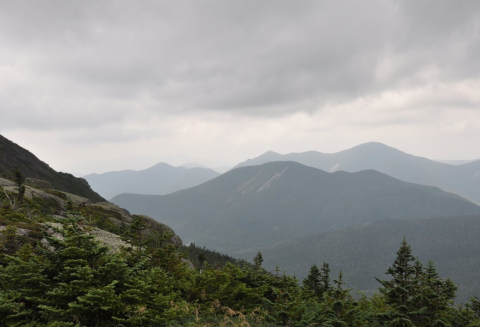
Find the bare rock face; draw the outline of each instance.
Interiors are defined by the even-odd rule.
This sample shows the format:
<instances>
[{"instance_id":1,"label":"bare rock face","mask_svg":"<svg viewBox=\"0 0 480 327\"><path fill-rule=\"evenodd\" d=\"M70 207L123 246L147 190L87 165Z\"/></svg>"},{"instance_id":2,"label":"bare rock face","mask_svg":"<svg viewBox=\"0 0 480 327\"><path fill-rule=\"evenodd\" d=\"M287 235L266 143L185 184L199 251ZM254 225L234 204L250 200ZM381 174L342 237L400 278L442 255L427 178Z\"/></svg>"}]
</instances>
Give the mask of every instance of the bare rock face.
<instances>
[{"instance_id":1,"label":"bare rock face","mask_svg":"<svg viewBox=\"0 0 480 327\"><path fill-rule=\"evenodd\" d=\"M124 241L121 237L117 235L101 229L95 229L90 232L90 234L94 236L96 240L100 242L102 245L107 246L110 248L110 253L115 253L119 252L122 247L131 247L132 245Z\"/></svg>"},{"instance_id":2,"label":"bare rock face","mask_svg":"<svg viewBox=\"0 0 480 327\"><path fill-rule=\"evenodd\" d=\"M76 205L83 205L88 204L93 202L87 198L79 196L74 194L64 192L60 192L64 194L65 194L68 199L73 203Z\"/></svg>"},{"instance_id":3,"label":"bare rock face","mask_svg":"<svg viewBox=\"0 0 480 327\"><path fill-rule=\"evenodd\" d=\"M51 189L53 188L50 182L44 180L32 178L26 178L25 183L25 184L36 188Z\"/></svg>"},{"instance_id":4,"label":"bare rock face","mask_svg":"<svg viewBox=\"0 0 480 327\"><path fill-rule=\"evenodd\" d=\"M180 260L187 265L189 269L195 269L195 267L191 261L183 258Z\"/></svg>"},{"instance_id":5,"label":"bare rock face","mask_svg":"<svg viewBox=\"0 0 480 327\"><path fill-rule=\"evenodd\" d=\"M7 186L15 186L15 183L9 180L2 178L0 178L0 186L4 187Z\"/></svg>"},{"instance_id":6,"label":"bare rock face","mask_svg":"<svg viewBox=\"0 0 480 327\"><path fill-rule=\"evenodd\" d=\"M161 235L165 233L172 235L169 240L173 244L177 247L181 247L183 243L180 237L168 226L157 221L150 217L143 215L132 215L126 210L110 202L103 202L93 203L89 199L76 195L60 191L47 189L48 183L38 179L29 178L30 185L25 185L25 197L29 199L38 198L56 202L63 211L67 206L67 200L78 206L90 206L101 210L108 220L117 225L123 225L128 228L133 222L135 218L141 218L148 228L143 232L147 235L153 231ZM102 230L98 230L91 233L103 237L99 240L104 244L113 248L118 249L126 244L119 236ZM14 182L6 179L0 178L0 185L6 192L18 193L18 189ZM61 216L55 216L58 218L64 218ZM45 188L45 191L39 188ZM29 186L34 184L36 186Z\"/></svg>"},{"instance_id":7,"label":"bare rock face","mask_svg":"<svg viewBox=\"0 0 480 327\"><path fill-rule=\"evenodd\" d=\"M65 201L55 195L48 193L45 192L39 189L28 186L26 186L25 189L25 194L24 196L29 199L33 199L34 197L38 197L43 199L52 200L56 202L60 207L64 207ZM18 189L16 185L12 182L11 183L6 183L5 181L11 182L7 180L3 180L0 185L6 191L14 193L18 193Z\"/></svg>"},{"instance_id":8,"label":"bare rock face","mask_svg":"<svg viewBox=\"0 0 480 327\"><path fill-rule=\"evenodd\" d=\"M119 253L122 247L131 247L132 245L124 241L121 237L117 235L104 230L95 228L95 229L86 232L94 237L98 242L102 245L109 247L109 253ZM43 225L48 226L47 232L51 235L61 240L63 239L63 236L57 232L54 231L54 228L62 230L62 224L58 223L44 223ZM47 239L41 239L42 244L51 250L54 250L48 244Z\"/></svg>"},{"instance_id":9,"label":"bare rock face","mask_svg":"<svg viewBox=\"0 0 480 327\"><path fill-rule=\"evenodd\" d=\"M133 219L127 210L123 209L112 203L106 202L98 202L96 203L90 203L86 205L89 206L94 207L102 210L104 214L106 214L108 218L107 219L117 225L125 224L128 228L133 221Z\"/></svg>"},{"instance_id":10,"label":"bare rock face","mask_svg":"<svg viewBox=\"0 0 480 327\"><path fill-rule=\"evenodd\" d=\"M153 230L161 235L165 233L173 234L169 241L177 247L181 247L183 243L180 237L168 226L159 222L152 218L148 216L144 215L131 215L127 210L123 209L116 205L112 203L108 202L100 202L98 203L94 203L86 204L89 206L100 208L108 215L108 219L115 224L118 225L124 224L125 226L129 227L135 218L138 217L142 219L148 228L143 232L146 234L150 233Z\"/></svg>"},{"instance_id":11,"label":"bare rock face","mask_svg":"<svg viewBox=\"0 0 480 327\"><path fill-rule=\"evenodd\" d=\"M135 215L138 217L142 218L145 223L146 223L150 230L154 230L160 233L161 234L165 233L172 234L172 236L169 241L177 247L181 247L183 244L183 242L179 236L168 226L162 223L161 223L150 217L145 215Z\"/></svg>"}]
</instances>

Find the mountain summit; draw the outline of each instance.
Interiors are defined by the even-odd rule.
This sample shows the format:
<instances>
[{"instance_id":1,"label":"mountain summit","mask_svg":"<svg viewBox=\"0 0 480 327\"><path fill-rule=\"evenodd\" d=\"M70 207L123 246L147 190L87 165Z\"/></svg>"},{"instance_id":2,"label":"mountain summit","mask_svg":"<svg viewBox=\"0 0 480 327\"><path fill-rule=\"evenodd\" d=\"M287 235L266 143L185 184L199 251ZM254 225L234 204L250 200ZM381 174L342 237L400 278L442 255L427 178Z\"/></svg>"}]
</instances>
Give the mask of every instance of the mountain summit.
<instances>
[{"instance_id":1,"label":"mountain summit","mask_svg":"<svg viewBox=\"0 0 480 327\"><path fill-rule=\"evenodd\" d=\"M330 172L340 171L353 172L364 170L373 169L399 179L403 181L425 185L436 186L445 191L456 193L480 205L480 160L461 165L452 165L438 162L406 153L378 142L371 142L356 146L350 149L331 154L312 151L300 153L280 154L270 151L256 158L251 159L239 164L234 168L257 165L275 161L293 161Z\"/></svg>"}]
</instances>

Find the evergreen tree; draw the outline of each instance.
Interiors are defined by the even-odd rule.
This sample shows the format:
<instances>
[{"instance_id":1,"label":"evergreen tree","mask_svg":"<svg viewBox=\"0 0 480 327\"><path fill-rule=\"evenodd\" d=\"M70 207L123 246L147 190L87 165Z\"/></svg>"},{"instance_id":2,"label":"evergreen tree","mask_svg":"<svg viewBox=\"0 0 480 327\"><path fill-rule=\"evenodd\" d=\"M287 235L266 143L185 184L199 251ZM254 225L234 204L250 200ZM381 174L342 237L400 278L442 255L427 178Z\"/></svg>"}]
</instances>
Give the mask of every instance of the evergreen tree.
<instances>
[{"instance_id":1,"label":"evergreen tree","mask_svg":"<svg viewBox=\"0 0 480 327\"><path fill-rule=\"evenodd\" d=\"M410 247L404 239L401 244L400 248L397 252L397 256L392 266L387 269L386 274L390 275L392 279L387 281L377 280L382 284L383 288L380 289L381 293L385 295L387 302L405 311L410 300L414 293L414 288L417 283L418 271L414 265L416 261L412 254Z\"/></svg>"},{"instance_id":2,"label":"evergreen tree","mask_svg":"<svg viewBox=\"0 0 480 327\"><path fill-rule=\"evenodd\" d=\"M322 295L325 294L330 294L332 290L332 287L330 279L330 271L329 264L324 261L321 269L320 276L321 291Z\"/></svg>"},{"instance_id":3,"label":"evergreen tree","mask_svg":"<svg viewBox=\"0 0 480 327\"><path fill-rule=\"evenodd\" d=\"M263 257L261 253L262 252L258 252L256 256L254 258L254 263L256 268L259 269L261 266L263 262Z\"/></svg>"},{"instance_id":4,"label":"evergreen tree","mask_svg":"<svg viewBox=\"0 0 480 327\"><path fill-rule=\"evenodd\" d=\"M23 203L23 200L26 189L24 183L26 179L25 177L17 167L16 167L14 171L14 181L18 189L18 201L19 203Z\"/></svg>"},{"instance_id":5,"label":"evergreen tree","mask_svg":"<svg viewBox=\"0 0 480 327\"><path fill-rule=\"evenodd\" d=\"M471 298L469 303L467 305L467 309L471 310L475 314L478 319L480 319L480 301L479 297L475 296Z\"/></svg>"},{"instance_id":6,"label":"evergreen tree","mask_svg":"<svg viewBox=\"0 0 480 327\"><path fill-rule=\"evenodd\" d=\"M130 237L132 244L140 248L143 248L146 244L145 230L147 229L147 226L145 222L141 217L137 216L135 216L133 221L129 228L128 235Z\"/></svg>"},{"instance_id":7,"label":"evergreen tree","mask_svg":"<svg viewBox=\"0 0 480 327\"><path fill-rule=\"evenodd\" d=\"M200 264L200 268L202 271L205 261L206 263L206 257L204 253L202 252L201 251L198 255L198 260Z\"/></svg>"},{"instance_id":8,"label":"evergreen tree","mask_svg":"<svg viewBox=\"0 0 480 327\"><path fill-rule=\"evenodd\" d=\"M391 316L390 326L447 326L449 322L455 320L449 307L452 304L455 297L456 287L450 279L442 280L436 271L435 265L431 261L425 270L421 263L413 257L410 247L404 238L402 242L393 265L387 269L387 274L391 275L392 279L387 281L383 281L376 279L384 286L379 290L385 297L386 303L392 307L394 312Z\"/></svg>"},{"instance_id":9,"label":"evergreen tree","mask_svg":"<svg viewBox=\"0 0 480 327\"><path fill-rule=\"evenodd\" d=\"M320 271L317 266L316 264L313 264L310 269L308 274L306 278L304 278L302 282L304 290L307 295L307 297L309 297L313 296L319 299L321 299L322 294L323 296L321 281L320 282L321 276Z\"/></svg>"}]
</instances>

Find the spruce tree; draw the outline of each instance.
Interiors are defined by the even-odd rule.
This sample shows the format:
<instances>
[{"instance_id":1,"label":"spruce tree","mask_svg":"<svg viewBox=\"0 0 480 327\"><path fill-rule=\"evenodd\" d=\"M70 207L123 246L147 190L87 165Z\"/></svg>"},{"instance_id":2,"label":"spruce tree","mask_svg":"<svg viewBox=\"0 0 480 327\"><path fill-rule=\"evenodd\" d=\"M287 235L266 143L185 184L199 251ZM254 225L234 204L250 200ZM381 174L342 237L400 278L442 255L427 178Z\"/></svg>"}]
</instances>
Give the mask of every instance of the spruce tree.
<instances>
[{"instance_id":1,"label":"spruce tree","mask_svg":"<svg viewBox=\"0 0 480 327\"><path fill-rule=\"evenodd\" d=\"M305 293L306 292L307 296L313 296L319 298L320 298L321 294L322 294L321 283L320 279L321 277L320 271L317 266L316 264L313 264L310 269L308 274L306 278L304 278L302 282Z\"/></svg>"},{"instance_id":2,"label":"spruce tree","mask_svg":"<svg viewBox=\"0 0 480 327\"><path fill-rule=\"evenodd\" d=\"M322 294L330 294L332 290L332 287L330 279L330 271L329 264L324 261L321 270L320 276L320 280L322 296L324 295Z\"/></svg>"},{"instance_id":3,"label":"spruce tree","mask_svg":"<svg viewBox=\"0 0 480 327\"><path fill-rule=\"evenodd\" d=\"M390 275L393 279L386 281L384 281L377 279L383 286L380 290L382 294L384 294L387 300L387 303L391 304L404 311L407 310L407 306L413 294L413 289L416 283L416 279L418 272L414 264L416 261L412 254L411 249L404 238L401 244L400 248L397 252L397 256L392 266L387 269L386 274Z\"/></svg>"}]
</instances>

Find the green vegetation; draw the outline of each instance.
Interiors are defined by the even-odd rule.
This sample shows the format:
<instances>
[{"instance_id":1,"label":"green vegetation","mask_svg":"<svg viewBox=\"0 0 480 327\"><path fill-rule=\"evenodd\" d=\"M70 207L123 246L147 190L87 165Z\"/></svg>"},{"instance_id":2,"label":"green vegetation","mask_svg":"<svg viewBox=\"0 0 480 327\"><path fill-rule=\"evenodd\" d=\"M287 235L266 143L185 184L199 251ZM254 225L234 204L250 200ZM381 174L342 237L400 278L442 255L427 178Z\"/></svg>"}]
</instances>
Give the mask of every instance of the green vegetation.
<instances>
[{"instance_id":1,"label":"green vegetation","mask_svg":"<svg viewBox=\"0 0 480 327\"><path fill-rule=\"evenodd\" d=\"M457 302L467 302L471 296L480 294L480 269L480 237L480 215L473 216L442 218L402 220L383 220L323 233L317 233L260 249L265 259L263 267L272 272L278 264L288 274L302 278L306 276L311 263L316 263L320 268L323 261L328 262L333 275L337 275L341 270L347 286L371 296L377 290L379 285L371 276L381 277L392 260L399 243L405 236L415 250L415 255L423 262L434 261L440 274L453 280L458 287L457 296ZM241 258L252 258L259 250L243 252Z\"/></svg>"},{"instance_id":2,"label":"green vegetation","mask_svg":"<svg viewBox=\"0 0 480 327\"><path fill-rule=\"evenodd\" d=\"M450 280L441 278L431 261L425 269L414 256L408 244L403 241L392 266L386 270L391 279L378 281L379 291L370 297L360 294L354 297L350 289L345 288L343 272L332 280L330 266L326 261L320 268L312 264L309 274L302 282L277 270L273 274L263 268L265 254L256 253L251 264L197 246L179 247L173 243L171 230L160 224L158 228L151 227L152 221L140 216L128 216L107 206L79 206L67 201L63 206L44 198L26 198L13 209L8 199L17 195L3 191L0 200L0 326L244 326L471 326L480 326L480 301L475 297L463 307L454 307L456 287ZM92 233L98 225L122 236L127 245L114 252L96 240ZM50 213L67 209L68 217L55 219ZM193 258L190 266L187 258Z\"/></svg>"},{"instance_id":3,"label":"green vegetation","mask_svg":"<svg viewBox=\"0 0 480 327\"><path fill-rule=\"evenodd\" d=\"M307 276L301 281L284 273L277 267L273 274L264 269L266 252L255 252L252 264L197 246L181 247L181 241L168 226L161 224L146 216L134 215L110 203L87 204L73 201L71 196L57 196L55 189L46 193L38 189L32 193L25 193L22 174L18 171L15 187L0 190L0 326L96 326L291 326L401 327L480 326L480 302L478 297L472 297L465 305L455 306L457 287L449 278L443 279L431 260L425 268L404 239L391 266L386 270L387 280L377 279L377 291L369 296L348 290L342 270L334 280L330 264L324 260L320 269L313 263ZM455 228L460 220L466 230L475 234L476 217L457 218L453 224L447 219L442 220L445 224L429 225L431 234L438 228ZM426 223L434 220L411 220L417 230ZM106 243L96 236L99 232L106 234L114 243ZM469 234L460 228L459 232L468 244ZM353 237L346 240L358 248ZM456 197L443 195L444 202ZM388 237L384 235L372 235L380 239ZM472 246L469 252L479 253ZM406 220L390 221L404 224ZM371 253L375 251L370 244L368 248ZM374 274L362 277L373 279ZM344 251L345 247L339 246L338 251ZM347 235L351 229L342 229ZM285 250L284 257L292 254ZM368 230L364 225L356 228ZM375 227L381 222L371 223Z\"/></svg>"},{"instance_id":4,"label":"green vegetation","mask_svg":"<svg viewBox=\"0 0 480 327\"><path fill-rule=\"evenodd\" d=\"M441 279L431 262L425 269L413 256L407 243L403 241L393 264L387 271L391 276L391 280L381 281L380 292L370 298L360 295L356 300L344 286L341 273L336 280L330 280L328 263L319 270L314 265L301 287L295 278L284 275L270 274L258 265L262 261L257 258L255 266L246 264L237 266L229 263L218 269L204 262L203 269L191 269L181 260L186 254L164 241L164 236L158 236L155 242L148 242L138 231L143 227L138 223L130 230L131 242L137 245L109 255L108 248L100 245L88 232L90 228L82 217L71 217L62 221L62 228L51 227L62 239L45 232L43 236L49 246L42 246L40 242L26 242L14 252L10 246L16 237L16 227L12 225L3 232L0 271L0 322L2 326L391 326L479 326L478 299L473 299L466 307L454 307L455 287L451 281Z\"/></svg>"}]
</instances>

